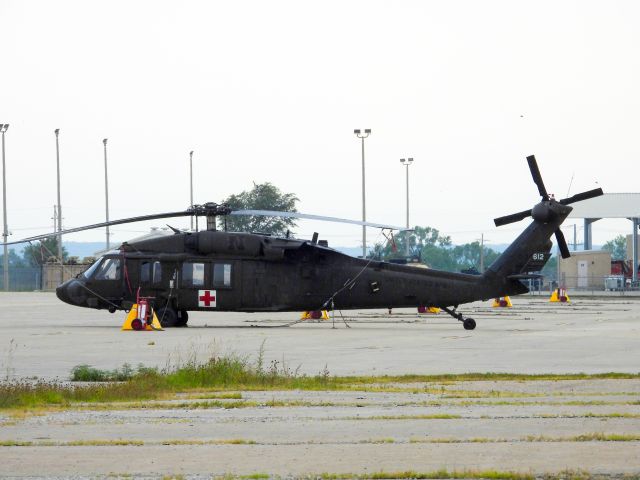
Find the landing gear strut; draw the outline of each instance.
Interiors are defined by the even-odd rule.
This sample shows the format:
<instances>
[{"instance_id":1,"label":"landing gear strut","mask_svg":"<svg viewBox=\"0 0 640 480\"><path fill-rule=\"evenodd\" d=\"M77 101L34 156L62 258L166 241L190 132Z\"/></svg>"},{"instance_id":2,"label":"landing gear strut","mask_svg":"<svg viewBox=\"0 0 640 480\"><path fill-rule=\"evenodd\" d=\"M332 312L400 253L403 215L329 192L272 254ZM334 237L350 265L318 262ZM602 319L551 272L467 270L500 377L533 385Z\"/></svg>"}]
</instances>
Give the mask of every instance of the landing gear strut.
<instances>
[{"instance_id":1,"label":"landing gear strut","mask_svg":"<svg viewBox=\"0 0 640 480\"><path fill-rule=\"evenodd\" d=\"M460 313L456 312L456 307L450 309L446 307L441 307L444 311L457 320L463 322L463 326L465 330L474 330L476 326L476 321L472 318L466 318Z\"/></svg>"}]
</instances>

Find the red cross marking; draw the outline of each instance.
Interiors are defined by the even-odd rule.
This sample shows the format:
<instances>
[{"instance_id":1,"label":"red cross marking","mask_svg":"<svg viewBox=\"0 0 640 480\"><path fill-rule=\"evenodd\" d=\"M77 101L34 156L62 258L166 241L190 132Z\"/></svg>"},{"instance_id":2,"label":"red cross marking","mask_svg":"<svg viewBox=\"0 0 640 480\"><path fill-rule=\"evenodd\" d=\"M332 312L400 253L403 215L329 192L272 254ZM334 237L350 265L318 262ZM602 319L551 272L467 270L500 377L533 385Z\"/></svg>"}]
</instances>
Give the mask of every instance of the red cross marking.
<instances>
[{"instance_id":1,"label":"red cross marking","mask_svg":"<svg viewBox=\"0 0 640 480\"><path fill-rule=\"evenodd\" d=\"M211 302L215 302L216 301L216 297L211 295L210 291L206 290L208 291L205 291L204 295L199 297L199 300L204 303L206 307L209 307Z\"/></svg>"}]
</instances>

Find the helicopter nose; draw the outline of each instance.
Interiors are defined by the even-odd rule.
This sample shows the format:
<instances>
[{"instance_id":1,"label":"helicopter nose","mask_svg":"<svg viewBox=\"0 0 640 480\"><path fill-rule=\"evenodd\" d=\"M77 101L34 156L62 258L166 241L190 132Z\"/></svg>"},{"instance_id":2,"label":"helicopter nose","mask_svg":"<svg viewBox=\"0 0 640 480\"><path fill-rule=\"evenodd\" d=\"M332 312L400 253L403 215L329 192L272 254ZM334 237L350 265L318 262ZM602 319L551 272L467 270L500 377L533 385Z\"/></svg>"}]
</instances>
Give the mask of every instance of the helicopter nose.
<instances>
[{"instance_id":1,"label":"helicopter nose","mask_svg":"<svg viewBox=\"0 0 640 480\"><path fill-rule=\"evenodd\" d=\"M86 303L87 298L84 287L78 279L71 279L56 288L56 294L59 299L64 302L73 305L80 306Z\"/></svg>"}]
</instances>

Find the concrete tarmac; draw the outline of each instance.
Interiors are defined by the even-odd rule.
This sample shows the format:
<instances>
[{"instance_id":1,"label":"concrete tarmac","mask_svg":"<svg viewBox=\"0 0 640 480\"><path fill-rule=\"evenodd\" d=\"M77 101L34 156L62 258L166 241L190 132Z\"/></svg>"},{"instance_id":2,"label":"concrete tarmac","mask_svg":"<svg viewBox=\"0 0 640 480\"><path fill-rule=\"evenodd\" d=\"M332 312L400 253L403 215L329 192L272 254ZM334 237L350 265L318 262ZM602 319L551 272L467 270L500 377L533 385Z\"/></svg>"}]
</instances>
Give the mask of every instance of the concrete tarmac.
<instances>
[{"instance_id":1,"label":"concrete tarmac","mask_svg":"<svg viewBox=\"0 0 640 480\"><path fill-rule=\"evenodd\" d=\"M219 400L219 392L184 393L162 401L80 406L28 414L14 411L0 412L0 477L7 478L200 478L266 475L283 478L313 478L323 473L347 476L410 471L427 474L443 469L460 475L487 470L540 475L572 471L614 478L640 477L640 378L537 381L408 382L389 385L365 385L356 391L237 391L241 399ZM477 320L477 330L468 332L446 314L419 315L413 310L344 312L333 322L287 324L297 321L298 314L192 313L189 327L156 332L120 332L124 315L70 307L47 293L0 294L0 375L4 378L35 377L66 380L74 365L87 364L104 369L128 364L163 367L214 354L238 354L255 360L263 344L265 365L273 361L312 376L326 369L332 375L371 375L485 372L538 373L618 372L637 373L640 369L640 298L575 298L570 305L549 304L546 297L515 297L513 309L492 309L489 302L466 305L459 310Z\"/></svg>"},{"instance_id":2,"label":"concrete tarmac","mask_svg":"<svg viewBox=\"0 0 640 480\"><path fill-rule=\"evenodd\" d=\"M551 304L546 297L514 297L514 309L493 309L489 301L460 306L460 311L476 319L478 325L475 331L465 331L461 324L442 312L436 315L418 315L415 310L397 309L390 316L385 309L336 313L335 329L330 321L315 323L306 322L283 328L300 317L297 313L257 313L191 312L188 328L169 329L163 332L120 332L124 314L73 307L61 302L51 293L1 293L0 298L0 373L18 377L67 378L74 365L85 364L110 370L125 363L160 367L185 361L192 356L233 353L255 359L264 343L264 360L283 362L302 373L315 374L327 368L331 374L341 375L461 373L470 372L569 373L636 372L640 370L640 298L616 297L597 299L586 297L573 299L571 305Z\"/></svg>"}]
</instances>

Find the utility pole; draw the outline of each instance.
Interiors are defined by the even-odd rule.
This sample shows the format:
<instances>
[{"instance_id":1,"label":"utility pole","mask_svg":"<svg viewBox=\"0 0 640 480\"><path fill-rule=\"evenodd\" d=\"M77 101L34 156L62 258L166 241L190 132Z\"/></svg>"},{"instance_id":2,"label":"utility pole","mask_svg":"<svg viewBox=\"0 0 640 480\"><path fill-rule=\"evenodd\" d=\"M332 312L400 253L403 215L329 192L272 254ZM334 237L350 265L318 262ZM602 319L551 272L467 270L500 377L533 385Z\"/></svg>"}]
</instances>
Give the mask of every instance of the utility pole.
<instances>
[{"instance_id":1,"label":"utility pole","mask_svg":"<svg viewBox=\"0 0 640 480\"><path fill-rule=\"evenodd\" d=\"M412 163L414 159L412 158L407 158L406 161L403 157L400 161L402 165L406 166L406 228L405 237L406 247L405 251L406 257L410 257L410 247L409 245L410 235L409 228L410 230L409 209L409 167Z\"/></svg>"},{"instance_id":2,"label":"utility pole","mask_svg":"<svg viewBox=\"0 0 640 480\"><path fill-rule=\"evenodd\" d=\"M61 204L60 171L59 142L59 133L60 129L55 129L56 143L57 180L57 225L54 231L58 231L57 240L57 254L60 265L60 284L62 284L64 280L63 269L63 261L62 238L60 233L62 230L62 213Z\"/></svg>"},{"instance_id":3,"label":"utility pole","mask_svg":"<svg viewBox=\"0 0 640 480\"><path fill-rule=\"evenodd\" d=\"M371 129L365 129L362 135L360 129L354 129L354 133L357 137L361 139L362 165L362 221L366 223L366 206L365 183L365 145L364 141L371 133ZM363 225L362 242L362 259L366 258L366 226Z\"/></svg>"},{"instance_id":4,"label":"utility pole","mask_svg":"<svg viewBox=\"0 0 640 480\"><path fill-rule=\"evenodd\" d=\"M2 157L3 179L3 244L4 242L3 249L3 272L4 290L9 292L9 267L8 248L7 244L9 232L8 233L7 214L6 189L6 175L5 152L5 134L9 127L9 124L0 124L0 131L2 134Z\"/></svg>"},{"instance_id":5,"label":"utility pole","mask_svg":"<svg viewBox=\"0 0 640 480\"><path fill-rule=\"evenodd\" d=\"M193 168L192 161L194 150L190 151L190 206L193 207ZM192 232L193 230L193 215L191 215L190 220L190 228Z\"/></svg>"},{"instance_id":6,"label":"utility pole","mask_svg":"<svg viewBox=\"0 0 640 480\"><path fill-rule=\"evenodd\" d=\"M108 180L107 157L107 138L103 139L104 151L104 156L105 178L105 195L106 217L106 222L109 222L109 213L108 190ZM106 229L106 250L108 251L110 248L110 238L109 227L107 224Z\"/></svg>"}]
</instances>

